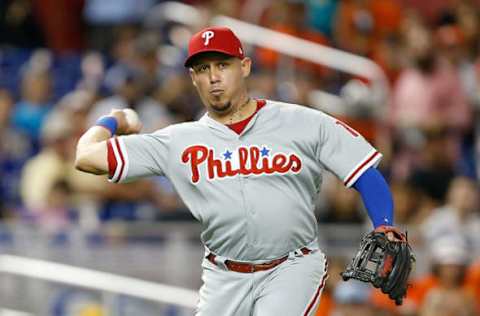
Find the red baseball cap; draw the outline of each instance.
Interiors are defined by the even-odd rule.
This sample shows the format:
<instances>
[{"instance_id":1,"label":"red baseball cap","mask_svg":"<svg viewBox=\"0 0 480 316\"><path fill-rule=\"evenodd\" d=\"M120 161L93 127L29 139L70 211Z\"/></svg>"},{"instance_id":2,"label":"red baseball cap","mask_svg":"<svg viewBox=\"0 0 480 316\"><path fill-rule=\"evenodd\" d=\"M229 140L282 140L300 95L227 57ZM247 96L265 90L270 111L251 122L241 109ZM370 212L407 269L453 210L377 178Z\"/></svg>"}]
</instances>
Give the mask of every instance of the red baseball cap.
<instances>
[{"instance_id":1,"label":"red baseball cap","mask_svg":"<svg viewBox=\"0 0 480 316\"><path fill-rule=\"evenodd\" d=\"M210 52L219 52L242 59L244 58L244 53L241 42L231 29L224 27L208 27L193 35L189 43L188 52L188 56L185 62L185 67L189 67L193 57L201 53Z\"/></svg>"}]
</instances>

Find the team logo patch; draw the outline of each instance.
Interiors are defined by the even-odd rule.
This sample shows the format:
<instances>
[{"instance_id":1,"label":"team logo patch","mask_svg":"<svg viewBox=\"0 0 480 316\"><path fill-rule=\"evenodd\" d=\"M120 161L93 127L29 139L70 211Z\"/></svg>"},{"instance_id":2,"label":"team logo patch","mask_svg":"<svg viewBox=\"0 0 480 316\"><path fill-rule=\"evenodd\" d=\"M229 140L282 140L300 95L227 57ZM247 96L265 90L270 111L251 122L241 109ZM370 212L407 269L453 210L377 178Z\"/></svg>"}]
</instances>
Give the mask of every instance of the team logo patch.
<instances>
[{"instance_id":1,"label":"team logo patch","mask_svg":"<svg viewBox=\"0 0 480 316\"><path fill-rule=\"evenodd\" d=\"M215 35L213 31L206 31L204 32L203 32L201 36L204 40L204 46L208 46L208 45L210 41L214 36Z\"/></svg>"},{"instance_id":2,"label":"team logo patch","mask_svg":"<svg viewBox=\"0 0 480 316\"><path fill-rule=\"evenodd\" d=\"M184 150L181 157L182 162L190 166L191 176L191 182L196 185L202 178L201 169L202 165L206 171L204 177L210 181L224 178L237 176L283 174L291 173L296 174L300 172L302 167L302 161L299 156L294 153L287 154L283 153L272 153L272 150L266 147L251 146L247 147L243 146L239 147L235 150L226 149L217 157L214 149L203 145L193 145Z\"/></svg>"}]
</instances>

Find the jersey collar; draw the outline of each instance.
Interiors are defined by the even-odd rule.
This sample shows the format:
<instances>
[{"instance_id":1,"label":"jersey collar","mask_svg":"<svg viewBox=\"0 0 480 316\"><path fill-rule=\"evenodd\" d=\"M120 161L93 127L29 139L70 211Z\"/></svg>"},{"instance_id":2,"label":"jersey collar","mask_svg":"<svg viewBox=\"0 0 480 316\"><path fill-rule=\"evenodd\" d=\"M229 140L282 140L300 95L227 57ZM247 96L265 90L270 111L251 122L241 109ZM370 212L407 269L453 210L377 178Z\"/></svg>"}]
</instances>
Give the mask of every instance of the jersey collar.
<instances>
[{"instance_id":1,"label":"jersey collar","mask_svg":"<svg viewBox=\"0 0 480 316\"><path fill-rule=\"evenodd\" d=\"M226 125L215 120L210 117L207 111L199 120L199 122L213 129L222 133L222 134L230 136L234 138L239 138L250 130L254 125L257 119L262 115L265 110L269 105L268 100L255 100L258 102L266 102L265 106L264 106L255 114L247 125L242 132L243 133L237 134Z\"/></svg>"}]
</instances>

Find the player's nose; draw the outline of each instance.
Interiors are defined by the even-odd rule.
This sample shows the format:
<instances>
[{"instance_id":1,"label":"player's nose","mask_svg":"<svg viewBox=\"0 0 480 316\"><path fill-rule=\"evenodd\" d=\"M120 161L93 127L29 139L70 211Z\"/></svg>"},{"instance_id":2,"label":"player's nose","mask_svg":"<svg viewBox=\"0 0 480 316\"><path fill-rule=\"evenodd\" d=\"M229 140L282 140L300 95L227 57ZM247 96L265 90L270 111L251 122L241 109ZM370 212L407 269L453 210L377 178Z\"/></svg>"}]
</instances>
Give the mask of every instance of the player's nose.
<instances>
[{"instance_id":1,"label":"player's nose","mask_svg":"<svg viewBox=\"0 0 480 316\"><path fill-rule=\"evenodd\" d=\"M210 84L211 83L216 83L220 81L221 80L220 73L215 67L211 67L209 73Z\"/></svg>"}]
</instances>

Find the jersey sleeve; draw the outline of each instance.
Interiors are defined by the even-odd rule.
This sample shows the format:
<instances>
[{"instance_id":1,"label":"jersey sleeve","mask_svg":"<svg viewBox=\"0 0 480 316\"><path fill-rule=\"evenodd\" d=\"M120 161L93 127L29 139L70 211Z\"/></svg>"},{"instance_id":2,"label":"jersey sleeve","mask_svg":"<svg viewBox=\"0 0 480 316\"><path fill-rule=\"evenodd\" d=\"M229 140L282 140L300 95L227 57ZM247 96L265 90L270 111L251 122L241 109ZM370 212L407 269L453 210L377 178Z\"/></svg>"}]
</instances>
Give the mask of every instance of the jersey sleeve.
<instances>
[{"instance_id":1,"label":"jersey sleeve","mask_svg":"<svg viewBox=\"0 0 480 316\"><path fill-rule=\"evenodd\" d=\"M128 182L143 177L159 175L165 175L165 172L168 168L168 159L170 139L170 134L168 128L166 128L151 134L139 134L124 136L120 136L112 138L107 141L107 149L109 173L109 181L115 183Z\"/></svg>"},{"instance_id":2,"label":"jersey sleeve","mask_svg":"<svg viewBox=\"0 0 480 316\"><path fill-rule=\"evenodd\" d=\"M382 155L371 145L359 133L343 122L323 113L320 120L320 143L318 149L318 160L325 168L333 173L344 182L345 187L351 187L355 182L368 168L377 166L381 159Z\"/></svg>"}]
</instances>

